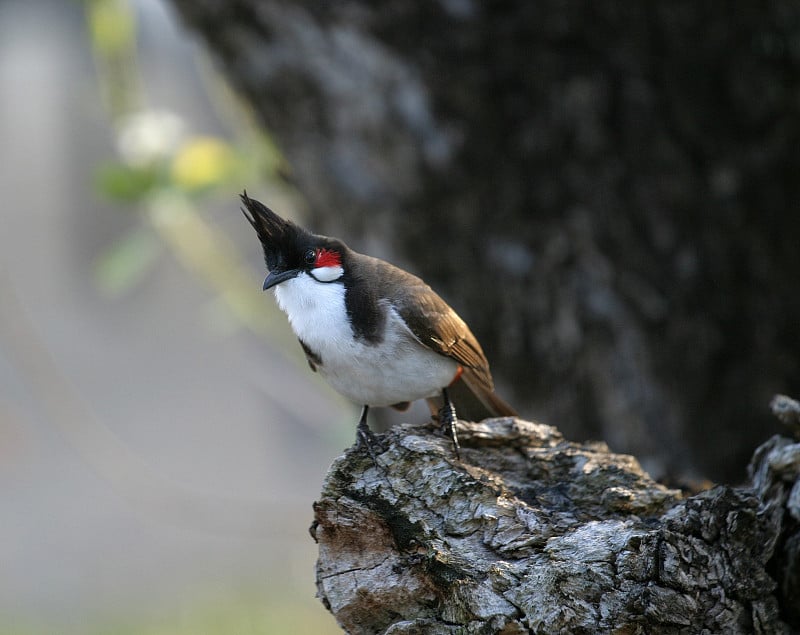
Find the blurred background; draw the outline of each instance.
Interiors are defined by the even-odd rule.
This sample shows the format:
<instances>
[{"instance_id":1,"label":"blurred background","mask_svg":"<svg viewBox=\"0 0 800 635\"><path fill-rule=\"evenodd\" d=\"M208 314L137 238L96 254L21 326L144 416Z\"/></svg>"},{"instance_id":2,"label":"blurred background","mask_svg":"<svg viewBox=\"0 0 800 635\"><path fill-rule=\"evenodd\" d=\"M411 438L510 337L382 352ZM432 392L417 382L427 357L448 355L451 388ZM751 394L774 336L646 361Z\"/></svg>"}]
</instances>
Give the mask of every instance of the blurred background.
<instances>
[{"instance_id":1,"label":"blurred background","mask_svg":"<svg viewBox=\"0 0 800 635\"><path fill-rule=\"evenodd\" d=\"M370 3L357 0L322 5L312 0L171 1L281 148L306 204L304 216L317 231L344 237L357 249L381 255L423 276L466 319L485 349L501 393L525 415L555 424L571 439L604 439L613 450L634 454L656 478L740 482L754 448L779 429L766 408L774 392L796 392L800 379L800 296L798 292L800 213L800 4L783 0L737 0L720 7L683 0L629 7L616 0L482 3L469 0Z\"/></svg>"},{"instance_id":2,"label":"blurred background","mask_svg":"<svg viewBox=\"0 0 800 635\"><path fill-rule=\"evenodd\" d=\"M259 243L239 212L237 194L245 187L291 214L297 196L274 177L282 160L266 136L253 130L247 115L162 1L80 2L0 1L0 187L3 193L0 267L0 633L236 633L339 632L314 594L315 547L308 533L314 501L330 461L352 441L357 412L334 396L307 368L301 352L273 298L259 291L264 272Z\"/></svg>"},{"instance_id":3,"label":"blurred background","mask_svg":"<svg viewBox=\"0 0 800 635\"><path fill-rule=\"evenodd\" d=\"M753 448L778 430L766 407L774 392L797 396L800 379L800 210L800 8L794 2L733 2L724 13L683 1L622 8L616 1L475 3L471 0L384 3L247 0L0 0L0 490L0 633L334 633L338 629L314 596L314 546L307 532L313 503L331 459L352 442L357 414L309 370L284 317L260 288L264 273L260 246L237 208L242 189L286 215L423 275L471 325L486 350L500 392L527 417L556 425L571 439L605 439L614 451L633 453L656 478L740 482ZM425 419L422 407L384 422Z\"/></svg>"}]
</instances>

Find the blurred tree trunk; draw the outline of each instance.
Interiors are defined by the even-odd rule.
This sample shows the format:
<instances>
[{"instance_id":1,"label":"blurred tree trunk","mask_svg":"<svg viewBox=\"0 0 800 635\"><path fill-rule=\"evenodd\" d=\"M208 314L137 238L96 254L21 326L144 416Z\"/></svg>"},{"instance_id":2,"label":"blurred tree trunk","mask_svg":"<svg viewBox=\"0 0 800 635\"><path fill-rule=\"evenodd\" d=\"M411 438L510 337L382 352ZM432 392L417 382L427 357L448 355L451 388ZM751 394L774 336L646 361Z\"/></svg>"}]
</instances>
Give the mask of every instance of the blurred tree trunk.
<instances>
[{"instance_id":1,"label":"blurred tree trunk","mask_svg":"<svg viewBox=\"0 0 800 635\"><path fill-rule=\"evenodd\" d=\"M317 3L306 0L172 0L187 24L205 39L230 79L248 98L291 162L294 177L310 203L314 229L376 253L375 240L389 242L381 252L425 277L467 319L486 349L502 392L525 413L558 424L568 436L603 438L617 451L635 453L655 475L698 470L715 478L740 479L753 448L772 431L762 410L770 395L800 383L800 248L800 98L800 3L735 1L724 10L690 1L629 5L608 0L564 3L530 2L482 3L466 0Z\"/></svg>"}]
</instances>

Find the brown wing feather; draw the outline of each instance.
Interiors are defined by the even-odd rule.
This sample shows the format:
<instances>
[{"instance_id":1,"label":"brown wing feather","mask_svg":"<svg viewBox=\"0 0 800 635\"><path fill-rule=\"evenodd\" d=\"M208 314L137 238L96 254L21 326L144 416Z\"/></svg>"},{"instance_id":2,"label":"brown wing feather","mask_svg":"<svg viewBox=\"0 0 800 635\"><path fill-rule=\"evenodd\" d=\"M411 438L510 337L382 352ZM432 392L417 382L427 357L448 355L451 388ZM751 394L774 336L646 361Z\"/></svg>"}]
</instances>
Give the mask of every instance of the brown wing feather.
<instances>
[{"instance_id":1,"label":"brown wing feather","mask_svg":"<svg viewBox=\"0 0 800 635\"><path fill-rule=\"evenodd\" d=\"M473 394L472 420L480 420L488 416L517 416L516 411L495 393L488 362L479 343L466 324L429 286L414 276L401 272L408 276L402 288L413 290L413 303L409 297L410 293L394 299L396 308L417 339L430 348L457 361L465 368L460 382L453 386L454 390L462 383ZM463 404L463 398L456 397L454 401L460 409Z\"/></svg>"},{"instance_id":2,"label":"brown wing feather","mask_svg":"<svg viewBox=\"0 0 800 635\"><path fill-rule=\"evenodd\" d=\"M388 263L374 258L364 257L367 264L381 270L376 278L385 281L385 286L381 291L382 297L389 298L416 338L424 345L439 353L455 360L470 372L471 378L476 387L492 392L494 388L488 362L479 343L466 324L446 302L419 278Z\"/></svg>"},{"instance_id":3,"label":"brown wing feather","mask_svg":"<svg viewBox=\"0 0 800 635\"><path fill-rule=\"evenodd\" d=\"M478 342L462 319L437 295L426 284L423 289L417 287L414 302L398 302L396 307L401 316L414 334L422 343L439 353L454 359L465 367L475 371L487 388L491 390L493 385L486 358Z\"/></svg>"}]
</instances>

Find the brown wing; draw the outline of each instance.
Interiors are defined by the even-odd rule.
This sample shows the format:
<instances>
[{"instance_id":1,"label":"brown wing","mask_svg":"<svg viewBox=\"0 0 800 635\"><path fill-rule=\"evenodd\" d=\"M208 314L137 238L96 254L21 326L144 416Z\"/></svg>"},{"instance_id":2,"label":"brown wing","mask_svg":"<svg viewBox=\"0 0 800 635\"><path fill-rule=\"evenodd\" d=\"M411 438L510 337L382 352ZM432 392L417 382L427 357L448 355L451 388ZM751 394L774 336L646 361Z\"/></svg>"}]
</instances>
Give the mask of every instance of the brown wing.
<instances>
[{"instance_id":1,"label":"brown wing","mask_svg":"<svg viewBox=\"0 0 800 635\"><path fill-rule=\"evenodd\" d=\"M434 292L420 281L423 287L417 287L415 299L422 301L397 305L398 311L417 338L428 347L459 362L465 368L460 380L450 388L451 396L458 409L459 414L475 421L491 416L516 416L516 411L496 395L488 363L478 341L460 317Z\"/></svg>"},{"instance_id":2,"label":"brown wing","mask_svg":"<svg viewBox=\"0 0 800 635\"><path fill-rule=\"evenodd\" d=\"M454 359L473 374L480 385L488 391L493 391L493 383L488 363L478 341L461 318L432 291L428 288L429 294L424 295L421 302L407 303L397 307L399 313L419 341L433 350ZM416 300L421 299L418 293Z\"/></svg>"},{"instance_id":3,"label":"brown wing","mask_svg":"<svg viewBox=\"0 0 800 635\"><path fill-rule=\"evenodd\" d=\"M479 343L466 324L446 302L419 278L377 259L371 259L376 268L381 269L379 279L386 281L386 286L382 291L383 297L388 298L418 340L423 344L436 352L454 359L468 371L472 382L489 392L493 392L493 383L488 362Z\"/></svg>"}]
</instances>

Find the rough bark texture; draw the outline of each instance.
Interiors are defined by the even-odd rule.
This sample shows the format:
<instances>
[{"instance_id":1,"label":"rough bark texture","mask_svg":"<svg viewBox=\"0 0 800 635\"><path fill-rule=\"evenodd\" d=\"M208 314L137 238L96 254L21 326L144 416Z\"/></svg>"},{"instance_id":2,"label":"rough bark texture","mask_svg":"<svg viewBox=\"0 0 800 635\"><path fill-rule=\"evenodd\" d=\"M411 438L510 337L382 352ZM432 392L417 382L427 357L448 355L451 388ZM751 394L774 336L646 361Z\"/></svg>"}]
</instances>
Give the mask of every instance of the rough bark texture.
<instances>
[{"instance_id":1,"label":"rough bark texture","mask_svg":"<svg viewBox=\"0 0 800 635\"><path fill-rule=\"evenodd\" d=\"M723 7L686 0L663 3L620 3L615 0L477 2L473 0L311 2L307 0L172 0L187 24L200 33L284 150L310 207L314 228L409 266L441 291L471 325L486 350L506 396L521 412L558 424L570 438L603 438L616 450L635 454L654 475L694 468L716 479L742 479L746 462L770 423L760 407L770 396L800 383L800 296L797 292L800 179L800 4L792 0L736 0Z\"/></svg>"},{"instance_id":2,"label":"rough bark texture","mask_svg":"<svg viewBox=\"0 0 800 635\"><path fill-rule=\"evenodd\" d=\"M463 461L455 461L449 442L424 428L406 426L384 434L375 464L365 450L351 449L333 464L317 504L311 532L319 546L317 575L318 595L347 632L355 634L584 633L790 633L800 625L800 445L777 435L758 449L751 465L751 484L738 488L719 486L688 498L653 481L632 457L610 453L604 445L567 443L553 427L514 419L493 419L477 424L460 422Z\"/></svg>"}]
</instances>

